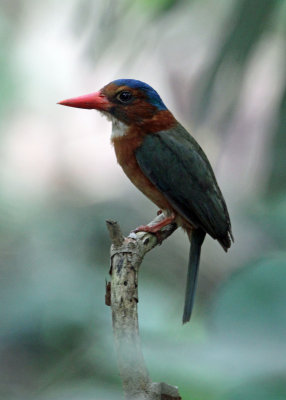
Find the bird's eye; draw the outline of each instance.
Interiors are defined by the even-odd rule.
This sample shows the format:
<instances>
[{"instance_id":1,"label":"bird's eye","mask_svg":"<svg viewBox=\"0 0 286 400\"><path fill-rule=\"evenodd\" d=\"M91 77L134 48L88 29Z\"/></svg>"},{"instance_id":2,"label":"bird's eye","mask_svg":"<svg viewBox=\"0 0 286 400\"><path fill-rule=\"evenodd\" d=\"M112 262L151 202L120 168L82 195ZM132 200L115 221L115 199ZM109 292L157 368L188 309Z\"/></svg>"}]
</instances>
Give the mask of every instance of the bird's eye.
<instances>
[{"instance_id":1,"label":"bird's eye","mask_svg":"<svg viewBox=\"0 0 286 400\"><path fill-rule=\"evenodd\" d=\"M128 103L132 98L132 94L128 91L124 91L120 92L117 96L117 98L120 102L124 103Z\"/></svg>"}]
</instances>

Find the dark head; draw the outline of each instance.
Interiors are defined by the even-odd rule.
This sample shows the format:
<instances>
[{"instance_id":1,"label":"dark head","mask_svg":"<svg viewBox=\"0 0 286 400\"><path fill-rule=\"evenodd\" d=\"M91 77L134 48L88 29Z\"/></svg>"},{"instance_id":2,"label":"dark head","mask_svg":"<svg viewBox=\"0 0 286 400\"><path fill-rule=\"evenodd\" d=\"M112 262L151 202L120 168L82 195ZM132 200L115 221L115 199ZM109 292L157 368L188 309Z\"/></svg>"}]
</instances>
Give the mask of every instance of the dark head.
<instances>
[{"instance_id":1,"label":"dark head","mask_svg":"<svg viewBox=\"0 0 286 400\"><path fill-rule=\"evenodd\" d=\"M167 110L167 109L157 92L152 87L145 83L137 80L129 79L118 79L106 85L98 92L83 96L62 101L58 104L74 107L90 109L94 109L109 114L127 125L130 125L134 123L140 123L149 119L152 119L158 112Z\"/></svg>"}]
</instances>

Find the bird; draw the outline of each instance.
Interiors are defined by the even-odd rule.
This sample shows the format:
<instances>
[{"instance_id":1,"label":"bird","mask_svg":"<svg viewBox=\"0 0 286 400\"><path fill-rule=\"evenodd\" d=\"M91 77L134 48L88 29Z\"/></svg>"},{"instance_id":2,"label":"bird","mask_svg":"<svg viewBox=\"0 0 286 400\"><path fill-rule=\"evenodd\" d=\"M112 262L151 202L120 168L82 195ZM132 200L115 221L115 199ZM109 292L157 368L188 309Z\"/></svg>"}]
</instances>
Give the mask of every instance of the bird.
<instances>
[{"instance_id":1,"label":"bird","mask_svg":"<svg viewBox=\"0 0 286 400\"><path fill-rule=\"evenodd\" d=\"M164 216L162 220L154 226L142 225L135 230L149 232L156 234L161 228L173 222L184 229L190 239L190 247L183 316L182 320L184 324L190 320L192 312L197 282L201 250L206 234L217 240L226 252L234 240L227 206L210 163L203 150L191 134L182 126L168 109L157 92L148 84L136 79L118 79L111 82L98 91L85 95L61 101L57 104L72 107L97 110L104 114L112 123L111 141L113 145L118 163L132 183L162 211Z\"/></svg>"}]
</instances>

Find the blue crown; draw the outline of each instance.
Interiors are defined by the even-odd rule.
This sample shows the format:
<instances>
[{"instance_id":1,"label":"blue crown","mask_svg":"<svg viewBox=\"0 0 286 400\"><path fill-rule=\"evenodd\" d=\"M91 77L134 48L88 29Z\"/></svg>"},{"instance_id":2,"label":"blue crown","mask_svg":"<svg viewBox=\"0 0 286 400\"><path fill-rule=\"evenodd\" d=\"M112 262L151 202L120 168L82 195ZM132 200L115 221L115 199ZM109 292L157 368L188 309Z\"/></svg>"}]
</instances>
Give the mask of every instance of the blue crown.
<instances>
[{"instance_id":1,"label":"blue crown","mask_svg":"<svg viewBox=\"0 0 286 400\"><path fill-rule=\"evenodd\" d=\"M159 95L152 87L145 83L141 81L132 79L119 79L112 82L118 86L127 86L131 88L143 90L147 95L147 96L149 103L153 105L159 109L157 110L167 110L167 108Z\"/></svg>"}]
</instances>

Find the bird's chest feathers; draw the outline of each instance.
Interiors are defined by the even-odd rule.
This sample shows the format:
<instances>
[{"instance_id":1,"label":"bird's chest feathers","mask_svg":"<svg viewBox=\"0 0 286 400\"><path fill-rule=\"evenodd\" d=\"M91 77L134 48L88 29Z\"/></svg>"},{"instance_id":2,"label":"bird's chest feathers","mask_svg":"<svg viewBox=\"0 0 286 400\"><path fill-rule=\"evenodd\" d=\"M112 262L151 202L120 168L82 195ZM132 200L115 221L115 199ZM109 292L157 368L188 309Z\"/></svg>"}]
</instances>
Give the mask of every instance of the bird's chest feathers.
<instances>
[{"instance_id":1,"label":"bird's chest feathers","mask_svg":"<svg viewBox=\"0 0 286 400\"><path fill-rule=\"evenodd\" d=\"M144 135L126 133L126 134L121 136L113 137L112 138L117 159L123 170L128 177L137 188L144 193L147 197L161 208L164 209L170 209L169 204L165 198L147 177L143 173L138 164L135 154L136 150L142 143L144 139Z\"/></svg>"},{"instance_id":2,"label":"bird's chest feathers","mask_svg":"<svg viewBox=\"0 0 286 400\"><path fill-rule=\"evenodd\" d=\"M115 136L113 133L114 129L113 127L112 135L111 139L113 143L118 163L120 164L126 174L132 182L136 184L134 181L138 175L142 175L141 170L137 162L135 155L136 150L142 143L143 138L137 135L129 135L125 130L125 133L120 135Z\"/></svg>"}]
</instances>

